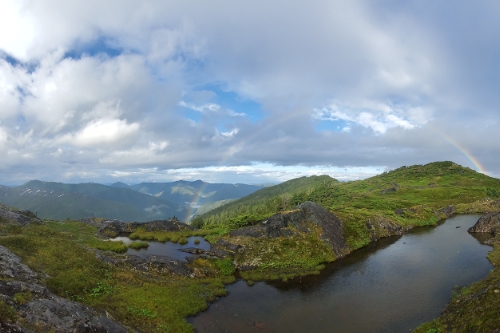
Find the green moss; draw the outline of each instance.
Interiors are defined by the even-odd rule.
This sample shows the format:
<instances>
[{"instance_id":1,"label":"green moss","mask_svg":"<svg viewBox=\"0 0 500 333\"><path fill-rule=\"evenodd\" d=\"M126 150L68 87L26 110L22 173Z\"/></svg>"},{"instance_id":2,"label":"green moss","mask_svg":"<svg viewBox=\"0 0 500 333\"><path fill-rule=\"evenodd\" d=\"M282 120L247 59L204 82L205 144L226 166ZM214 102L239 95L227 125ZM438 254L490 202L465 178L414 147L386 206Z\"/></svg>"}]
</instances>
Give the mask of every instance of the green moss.
<instances>
[{"instance_id":1,"label":"green moss","mask_svg":"<svg viewBox=\"0 0 500 333\"><path fill-rule=\"evenodd\" d=\"M235 261L239 266L246 267L257 267L261 269L284 270L307 270L316 267L322 263L334 261L336 258L330 246L320 239L321 230L313 224L309 225L310 234L304 234L296 233L296 235L291 237L283 237L267 239L246 237L240 237L230 240L239 244L245 248L245 251L240 252L235 255Z\"/></svg>"},{"instance_id":2,"label":"green moss","mask_svg":"<svg viewBox=\"0 0 500 333\"><path fill-rule=\"evenodd\" d=\"M0 300L0 322L12 323L16 321L18 317L18 314L15 309L7 304Z\"/></svg>"},{"instance_id":3,"label":"green moss","mask_svg":"<svg viewBox=\"0 0 500 333\"><path fill-rule=\"evenodd\" d=\"M138 228L128 237L131 239L137 240L165 242L169 241L175 243L185 244L188 242L187 238L193 236L205 236L216 233L216 231L210 230L184 230L175 232L163 231L147 231L143 228Z\"/></svg>"},{"instance_id":4,"label":"green moss","mask_svg":"<svg viewBox=\"0 0 500 333\"><path fill-rule=\"evenodd\" d=\"M136 241L138 242L133 242L127 246L130 248L138 250L139 249L148 248L150 243L142 241Z\"/></svg>"},{"instance_id":5,"label":"green moss","mask_svg":"<svg viewBox=\"0 0 500 333\"><path fill-rule=\"evenodd\" d=\"M13 298L16 303L21 305L27 303L31 301L33 297L33 295L28 291L29 292L16 293Z\"/></svg>"}]
</instances>

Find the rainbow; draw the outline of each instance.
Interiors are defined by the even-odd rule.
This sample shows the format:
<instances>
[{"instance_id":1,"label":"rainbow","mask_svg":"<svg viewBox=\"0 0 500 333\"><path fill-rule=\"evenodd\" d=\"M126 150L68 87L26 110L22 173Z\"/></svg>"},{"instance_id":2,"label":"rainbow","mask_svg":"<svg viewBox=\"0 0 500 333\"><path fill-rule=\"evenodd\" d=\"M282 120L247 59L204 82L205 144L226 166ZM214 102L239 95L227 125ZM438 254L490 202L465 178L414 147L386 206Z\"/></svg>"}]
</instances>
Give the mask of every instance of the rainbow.
<instances>
[{"instance_id":1,"label":"rainbow","mask_svg":"<svg viewBox=\"0 0 500 333\"><path fill-rule=\"evenodd\" d=\"M199 199L201 195L204 191L208 183L204 182L203 181L203 185L200 188L195 194L194 198L193 199L189 205L188 209L184 218L182 221L186 223L188 223L189 218L194 214L192 213L196 210L192 207L198 204Z\"/></svg>"},{"instance_id":2,"label":"rainbow","mask_svg":"<svg viewBox=\"0 0 500 333\"><path fill-rule=\"evenodd\" d=\"M449 143L459 150L475 167L480 173L487 175L488 173L486 170L477 159L477 158L472 155L468 150L452 138L443 133L436 132L440 135Z\"/></svg>"}]
</instances>

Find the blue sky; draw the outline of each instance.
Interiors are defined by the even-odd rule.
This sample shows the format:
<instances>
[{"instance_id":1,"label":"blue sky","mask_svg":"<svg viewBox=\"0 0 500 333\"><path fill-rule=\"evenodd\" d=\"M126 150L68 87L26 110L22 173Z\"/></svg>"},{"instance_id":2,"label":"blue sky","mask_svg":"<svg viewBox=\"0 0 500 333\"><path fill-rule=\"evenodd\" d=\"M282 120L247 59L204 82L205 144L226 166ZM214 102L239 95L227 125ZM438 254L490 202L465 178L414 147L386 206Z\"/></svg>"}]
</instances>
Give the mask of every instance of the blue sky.
<instances>
[{"instance_id":1,"label":"blue sky","mask_svg":"<svg viewBox=\"0 0 500 333\"><path fill-rule=\"evenodd\" d=\"M146 1L125 0L73 2L58 0L21 1L1 0L0 11L0 185L21 184L32 179L69 182L137 183L143 181L202 180L212 182L271 183L305 175L328 174L343 181L364 178L401 166L448 160L500 177L498 114L500 34L500 5L491 1L336 1L183 1Z\"/></svg>"}]
</instances>

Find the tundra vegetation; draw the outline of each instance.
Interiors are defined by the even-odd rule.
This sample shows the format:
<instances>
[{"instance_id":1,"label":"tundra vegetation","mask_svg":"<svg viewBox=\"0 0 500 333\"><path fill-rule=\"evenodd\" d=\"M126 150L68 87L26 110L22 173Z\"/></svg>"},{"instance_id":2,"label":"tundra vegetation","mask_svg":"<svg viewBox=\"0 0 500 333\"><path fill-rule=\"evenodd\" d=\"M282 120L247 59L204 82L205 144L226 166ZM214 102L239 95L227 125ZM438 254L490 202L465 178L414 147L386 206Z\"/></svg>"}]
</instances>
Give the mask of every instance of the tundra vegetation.
<instances>
[{"instance_id":1,"label":"tundra vegetation","mask_svg":"<svg viewBox=\"0 0 500 333\"><path fill-rule=\"evenodd\" d=\"M192 332L193 328L184 319L205 309L211 301L226 294L224 284L234 281L236 268L248 267L238 273L249 282L264 279L286 279L293 276L318 273L325 263L333 261L339 257L323 239L321 228L312 222L301 229L293 226L286 227L288 234L277 237L230 236L232 230L258 225L275 214L287 215L296 212L297 205L307 201L315 202L332 212L342 221L342 234L345 244L339 256L345 255L380 238L421 226L434 225L452 214L466 214L499 211L500 181L451 162L437 162L432 164L403 167L365 180L346 182L340 182L327 176L305 177L260 190L244 198L229 203L194 219L192 225L199 229L174 232L136 230L129 238L145 241L152 240L185 243L190 236L202 236L214 246L221 244L235 246L235 251L227 251L230 255L221 259L199 258L189 263L194 273L188 277L158 271L142 272L135 270L126 261L113 266L97 258L98 251L113 251L117 257L128 249L122 242L109 242L95 237L97 228L77 221L59 221L45 220L43 224L30 224L24 227L0 220L0 243L21 257L24 263L45 276L44 282L54 293L96 308L104 309L124 325L146 332ZM417 332L454 332L483 331L477 327L487 327L485 333L500 327L498 311L500 276L495 268L488 278L469 287L457 290L450 305L440 318L419 328ZM14 322L18 317L13 307L0 301L0 315ZM500 263L500 251L497 240L489 257L495 267ZM31 295L18 295L19 302L27 301ZM128 246L139 247L146 245L142 242Z\"/></svg>"}]
</instances>

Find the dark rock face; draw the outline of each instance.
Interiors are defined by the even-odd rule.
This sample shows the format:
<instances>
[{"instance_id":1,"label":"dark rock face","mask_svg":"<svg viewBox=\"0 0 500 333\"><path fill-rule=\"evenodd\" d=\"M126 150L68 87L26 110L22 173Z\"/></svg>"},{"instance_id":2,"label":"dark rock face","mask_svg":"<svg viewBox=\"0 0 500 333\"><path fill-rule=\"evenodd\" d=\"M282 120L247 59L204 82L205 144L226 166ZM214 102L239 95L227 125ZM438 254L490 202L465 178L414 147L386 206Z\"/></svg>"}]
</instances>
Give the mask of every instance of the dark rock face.
<instances>
[{"instance_id":1,"label":"dark rock face","mask_svg":"<svg viewBox=\"0 0 500 333\"><path fill-rule=\"evenodd\" d=\"M137 228L141 227L148 231L170 231L193 230L191 226L176 220L157 220L144 223L136 222L123 222L119 220L110 220L98 221L98 219L92 218L86 218L79 221L98 227L98 234L105 237L115 237L121 234L134 232Z\"/></svg>"},{"instance_id":2,"label":"dark rock face","mask_svg":"<svg viewBox=\"0 0 500 333\"><path fill-rule=\"evenodd\" d=\"M5 247L0 246L0 279L0 301L14 308L18 314L18 318L15 323L0 323L1 332L32 332L21 326L25 325L38 327L40 331L71 332L126 333L127 329L109 317L104 311L100 312L76 302L57 296L38 283L38 275L25 265L21 263L19 258ZM14 295L19 293L30 294L32 298L23 304L14 301Z\"/></svg>"},{"instance_id":3,"label":"dark rock face","mask_svg":"<svg viewBox=\"0 0 500 333\"><path fill-rule=\"evenodd\" d=\"M336 256L339 257L345 255L346 245L343 234L342 223L338 217L321 206L313 202L305 202L297 207L297 210L288 213L280 214L276 214L254 226L245 227L241 229L231 231L230 236L233 237L244 236L257 238L262 237L266 238L287 237L294 235L297 232L310 233L310 223L311 223L321 228L321 239L331 246ZM235 252L239 249L228 249L226 246L226 250Z\"/></svg>"},{"instance_id":4,"label":"dark rock face","mask_svg":"<svg viewBox=\"0 0 500 333\"><path fill-rule=\"evenodd\" d=\"M500 212L495 212L491 213L488 213L484 215L478 220L474 226L468 229L468 232L473 233L488 233L496 235L500 232Z\"/></svg>"},{"instance_id":5,"label":"dark rock face","mask_svg":"<svg viewBox=\"0 0 500 333\"><path fill-rule=\"evenodd\" d=\"M17 211L5 206L1 205L0 208L0 220L5 220L11 222L18 223L23 226L25 226L30 223L43 223L35 214L30 211L25 210L23 211Z\"/></svg>"}]
</instances>

